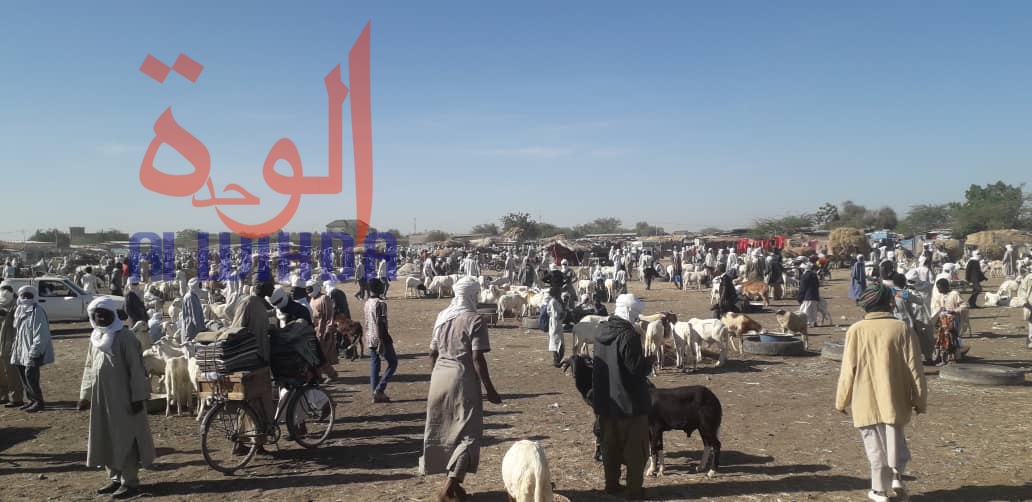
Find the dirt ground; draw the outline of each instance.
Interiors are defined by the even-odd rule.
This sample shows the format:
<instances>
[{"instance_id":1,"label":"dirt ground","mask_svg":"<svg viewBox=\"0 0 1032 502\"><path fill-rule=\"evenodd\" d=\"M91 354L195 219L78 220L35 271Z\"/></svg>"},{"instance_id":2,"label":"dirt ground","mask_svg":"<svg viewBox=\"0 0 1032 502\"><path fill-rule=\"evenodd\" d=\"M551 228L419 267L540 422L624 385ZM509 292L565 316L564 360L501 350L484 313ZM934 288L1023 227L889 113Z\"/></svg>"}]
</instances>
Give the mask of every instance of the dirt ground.
<instances>
[{"instance_id":1,"label":"dirt ground","mask_svg":"<svg viewBox=\"0 0 1032 502\"><path fill-rule=\"evenodd\" d=\"M859 435L849 419L832 409L839 364L816 356L823 341L843 339L846 327L862 315L847 297L846 270L822 288L838 327L815 328L809 357L731 356L725 368L714 369L710 360L692 375L666 369L653 381L661 387L704 383L720 397L724 408L722 468L712 480L693 472L701 454L701 439L671 432L666 435L667 475L645 480L649 500L865 500L870 476ZM283 440L272 456L258 456L245 471L228 478L208 468L201 457L197 422L191 416L149 416L159 456L158 466L140 473L147 498L165 500L431 501L443 477L421 478L416 472L422 441L429 374L428 346L433 319L449 300L402 300L403 286L395 282L389 302L391 328L401 360L398 373L388 391L394 403L372 405L368 385L368 360L340 363L341 378L331 385L339 422L328 444L310 451ZM929 414L918 416L907 430L913 457L908 485L912 500L939 501L1032 500L1032 383L1014 387L971 387L944 382L928 367L930 393ZM491 372L504 404L486 404L486 435L479 474L469 476L466 486L476 501L504 501L500 461L511 442L528 437L543 443L557 490L574 501L612 500L596 491L602 487L601 467L593 459L592 414L574 389L572 379L551 366L545 334L519 328L512 321L491 330L492 353L487 354ZM94 500L93 491L106 483L102 472L84 467L88 413L74 411L88 339L88 325L55 324L57 363L43 368L43 386L51 408L45 413L32 415L0 408L0 500ZM1032 352L1026 349L1021 309L988 308L974 311L970 358L1032 371ZM676 291L670 283L658 283L652 292L634 281L631 290L646 299L646 313L669 309L684 318L707 316L707 293ZM764 326L776 327L772 313L754 315ZM795 308L795 301L780 301L774 305ZM361 311L352 298L351 311Z\"/></svg>"}]
</instances>

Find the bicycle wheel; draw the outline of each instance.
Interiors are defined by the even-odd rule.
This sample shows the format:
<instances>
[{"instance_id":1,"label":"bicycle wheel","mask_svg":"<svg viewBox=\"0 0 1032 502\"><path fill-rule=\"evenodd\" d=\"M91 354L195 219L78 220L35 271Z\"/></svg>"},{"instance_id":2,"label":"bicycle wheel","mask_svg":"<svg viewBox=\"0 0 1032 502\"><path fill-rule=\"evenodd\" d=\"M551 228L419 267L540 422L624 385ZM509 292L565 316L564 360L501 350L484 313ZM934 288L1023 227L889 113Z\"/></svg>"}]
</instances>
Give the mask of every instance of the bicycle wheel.
<instances>
[{"instance_id":1,"label":"bicycle wheel","mask_svg":"<svg viewBox=\"0 0 1032 502\"><path fill-rule=\"evenodd\" d=\"M225 474L232 474L237 470L243 468L255 455L258 445L258 419L250 408L242 403L234 402L222 402L215 405L204 417L201 428L201 444L203 456L207 464L214 469Z\"/></svg>"},{"instance_id":2,"label":"bicycle wheel","mask_svg":"<svg viewBox=\"0 0 1032 502\"><path fill-rule=\"evenodd\" d=\"M326 391L318 387L306 387L293 392L287 407L286 421L288 430L293 440L303 447L308 448L315 448L324 442L329 436L334 424L335 405Z\"/></svg>"}]
</instances>

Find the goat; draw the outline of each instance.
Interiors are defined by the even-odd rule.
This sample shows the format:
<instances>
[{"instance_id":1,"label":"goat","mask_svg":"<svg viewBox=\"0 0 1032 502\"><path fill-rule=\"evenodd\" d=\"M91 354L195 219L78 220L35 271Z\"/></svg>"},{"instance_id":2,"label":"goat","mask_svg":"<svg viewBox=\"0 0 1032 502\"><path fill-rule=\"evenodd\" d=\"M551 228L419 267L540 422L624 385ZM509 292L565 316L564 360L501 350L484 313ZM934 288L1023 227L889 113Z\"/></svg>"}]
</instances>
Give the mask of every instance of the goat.
<instances>
[{"instance_id":1,"label":"goat","mask_svg":"<svg viewBox=\"0 0 1032 502\"><path fill-rule=\"evenodd\" d=\"M760 298L763 302L763 307L765 308L769 307L770 301L770 288L764 281L751 281L747 280L741 284L742 291L742 295L748 298Z\"/></svg>"},{"instance_id":2,"label":"goat","mask_svg":"<svg viewBox=\"0 0 1032 502\"><path fill-rule=\"evenodd\" d=\"M644 356L647 357L653 355L657 357L656 363L651 374L655 377L657 368L662 369L664 365L665 351L665 341L672 338L671 333L671 324L677 322L677 318L675 314L667 312L644 316L639 316L639 322L646 323L645 334L643 341Z\"/></svg>"},{"instance_id":3,"label":"goat","mask_svg":"<svg viewBox=\"0 0 1032 502\"><path fill-rule=\"evenodd\" d=\"M760 332L763 328L759 323L748 316L744 314L730 312L721 317L721 321L726 325L731 336L730 341L733 348L735 338L737 337L739 343L738 350L740 355L744 355L744 334L750 332Z\"/></svg>"},{"instance_id":4,"label":"goat","mask_svg":"<svg viewBox=\"0 0 1032 502\"><path fill-rule=\"evenodd\" d=\"M602 324L608 320L607 317L595 315L587 315L574 324L572 331L572 353L576 355L588 355L588 345L593 344L603 329L608 329L607 326Z\"/></svg>"},{"instance_id":5,"label":"goat","mask_svg":"<svg viewBox=\"0 0 1032 502\"><path fill-rule=\"evenodd\" d=\"M537 442L526 440L521 440L512 445L503 457L502 464L502 477L508 497L508 502L552 502L554 498L548 463L543 450Z\"/></svg>"},{"instance_id":6,"label":"goat","mask_svg":"<svg viewBox=\"0 0 1032 502\"><path fill-rule=\"evenodd\" d=\"M164 384L166 395L166 416L170 416L173 403L176 405L176 414L179 415L184 407L189 410L192 397L193 385L190 381L189 364L186 356L179 356L165 360L165 373Z\"/></svg>"},{"instance_id":7,"label":"goat","mask_svg":"<svg viewBox=\"0 0 1032 502\"><path fill-rule=\"evenodd\" d=\"M674 323L674 338L680 338L681 342L675 342L686 350L692 363L692 371L696 370L698 361L702 360L702 345L716 343L720 346L718 360L715 366L720 367L726 363L730 338L727 326L720 319L703 319L693 318L685 322Z\"/></svg>"},{"instance_id":8,"label":"goat","mask_svg":"<svg viewBox=\"0 0 1032 502\"><path fill-rule=\"evenodd\" d=\"M688 386L665 389L658 389L649 382L651 409L648 420L650 431L650 466L648 472L650 476L663 475L664 463L662 433L671 430L683 430L689 437L694 430L699 430L704 444L702 460L696 472L706 472L708 477L715 476L718 468L721 445L718 437L722 419L722 407L716 395L705 386ZM592 406L593 374L591 359L575 355L563 363L564 371L572 368L575 386L585 401ZM601 460L601 429L596 415L594 430L596 441L595 460Z\"/></svg>"},{"instance_id":9,"label":"goat","mask_svg":"<svg viewBox=\"0 0 1032 502\"><path fill-rule=\"evenodd\" d=\"M782 331L793 334L797 333L801 335L802 340L804 344L804 349L808 349L808 323L807 314L803 312L791 312L781 309L775 313L776 321Z\"/></svg>"}]
</instances>

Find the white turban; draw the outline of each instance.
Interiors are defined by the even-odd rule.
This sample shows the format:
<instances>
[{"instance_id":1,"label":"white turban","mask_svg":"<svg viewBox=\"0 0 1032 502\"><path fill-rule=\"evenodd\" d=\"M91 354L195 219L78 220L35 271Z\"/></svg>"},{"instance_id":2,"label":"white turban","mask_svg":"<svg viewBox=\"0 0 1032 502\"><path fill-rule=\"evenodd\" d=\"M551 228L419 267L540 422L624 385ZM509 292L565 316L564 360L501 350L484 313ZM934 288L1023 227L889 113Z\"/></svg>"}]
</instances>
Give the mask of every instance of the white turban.
<instances>
[{"instance_id":1,"label":"white turban","mask_svg":"<svg viewBox=\"0 0 1032 502\"><path fill-rule=\"evenodd\" d=\"M321 288L322 284L314 279L310 279L306 284L306 288L312 288L312 295L318 295L322 293Z\"/></svg>"},{"instance_id":2,"label":"white turban","mask_svg":"<svg viewBox=\"0 0 1032 502\"><path fill-rule=\"evenodd\" d=\"M36 287L28 285L26 285L19 288L17 292L17 306L15 314L16 326L20 324L25 319L30 315L38 305L38 291ZM27 299L21 298L24 293L28 293L32 295L32 299Z\"/></svg>"},{"instance_id":3,"label":"white turban","mask_svg":"<svg viewBox=\"0 0 1032 502\"><path fill-rule=\"evenodd\" d=\"M324 291L328 294L332 292L336 287L336 282L332 280L327 280L322 283L322 287Z\"/></svg>"},{"instance_id":4,"label":"white turban","mask_svg":"<svg viewBox=\"0 0 1032 502\"><path fill-rule=\"evenodd\" d=\"M629 322L636 322L643 309L643 303L631 293L622 294L616 299L614 315L623 319Z\"/></svg>"},{"instance_id":5,"label":"white turban","mask_svg":"<svg viewBox=\"0 0 1032 502\"><path fill-rule=\"evenodd\" d=\"M439 327L463 313L470 312L476 312L477 308L477 302L480 291L480 286L478 282L471 277L467 276L460 279L455 283L453 290L455 295L450 304L447 308L440 312L435 322L434 328L435 332Z\"/></svg>"},{"instance_id":6,"label":"white turban","mask_svg":"<svg viewBox=\"0 0 1032 502\"><path fill-rule=\"evenodd\" d=\"M188 282L187 284L190 291L196 293L200 288L200 283L198 279L196 278L191 278Z\"/></svg>"},{"instance_id":7,"label":"white turban","mask_svg":"<svg viewBox=\"0 0 1032 502\"><path fill-rule=\"evenodd\" d=\"M123 328L123 323L118 317L117 313L120 307L119 303L112 298L107 296L101 296L96 298L88 305L87 310L93 330L91 334L91 344L98 350L107 354L111 354L116 333ZM112 323L107 326L101 326L97 324L92 315L97 311L102 309L111 312L113 319Z\"/></svg>"}]
</instances>

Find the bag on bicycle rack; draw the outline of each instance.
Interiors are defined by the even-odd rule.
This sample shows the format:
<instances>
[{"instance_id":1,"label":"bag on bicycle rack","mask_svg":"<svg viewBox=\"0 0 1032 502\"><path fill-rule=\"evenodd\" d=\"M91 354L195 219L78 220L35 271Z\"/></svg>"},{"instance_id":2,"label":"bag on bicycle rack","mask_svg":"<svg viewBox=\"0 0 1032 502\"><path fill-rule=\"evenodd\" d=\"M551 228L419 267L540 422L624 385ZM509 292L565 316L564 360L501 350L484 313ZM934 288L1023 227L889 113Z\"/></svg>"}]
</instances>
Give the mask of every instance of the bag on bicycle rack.
<instances>
[{"instance_id":1,"label":"bag on bicycle rack","mask_svg":"<svg viewBox=\"0 0 1032 502\"><path fill-rule=\"evenodd\" d=\"M314 329L301 319L290 323L283 329L271 329L270 346L270 355L272 371L276 378L297 378L306 375L310 370L323 364L323 359L315 333Z\"/></svg>"}]
</instances>

